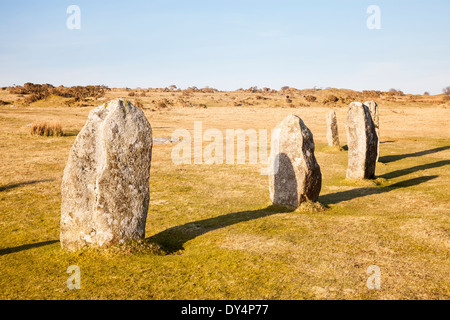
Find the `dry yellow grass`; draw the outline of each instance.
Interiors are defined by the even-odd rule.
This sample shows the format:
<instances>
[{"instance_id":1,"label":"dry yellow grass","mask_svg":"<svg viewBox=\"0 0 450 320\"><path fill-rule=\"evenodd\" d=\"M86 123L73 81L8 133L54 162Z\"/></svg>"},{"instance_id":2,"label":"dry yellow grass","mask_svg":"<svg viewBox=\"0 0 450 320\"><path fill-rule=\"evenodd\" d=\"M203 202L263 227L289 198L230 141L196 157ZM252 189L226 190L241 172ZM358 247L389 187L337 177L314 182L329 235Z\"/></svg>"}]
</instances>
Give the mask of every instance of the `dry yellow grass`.
<instances>
[{"instance_id":1,"label":"dry yellow grass","mask_svg":"<svg viewBox=\"0 0 450 320\"><path fill-rule=\"evenodd\" d=\"M31 135L47 136L55 136L59 137L64 135L61 124L49 124L45 122L41 123L36 123L32 124L31 129Z\"/></svg>"}]
</instances>

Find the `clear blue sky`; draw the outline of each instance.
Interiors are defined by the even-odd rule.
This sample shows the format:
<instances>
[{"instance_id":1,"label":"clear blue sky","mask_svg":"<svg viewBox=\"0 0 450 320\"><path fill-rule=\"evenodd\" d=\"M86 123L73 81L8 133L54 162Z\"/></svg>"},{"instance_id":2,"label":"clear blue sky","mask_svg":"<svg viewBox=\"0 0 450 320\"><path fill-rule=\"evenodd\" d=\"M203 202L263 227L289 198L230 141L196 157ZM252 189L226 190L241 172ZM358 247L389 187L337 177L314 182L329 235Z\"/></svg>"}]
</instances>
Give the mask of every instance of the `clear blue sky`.
<instances>
[{"instance_id":1,"label":"clear blue sky","mask_svg":"<svg viewBox=\"0 0 450 320\"><path fill-rule=\"evenodd\" d=\"M450 86L450 0L415 1L411 0L368 1L360 0L325 1L249 0L149 0L108 1L104 0L7 1L0 0L0 86L6 86L28 82L73 85L104 84L113 87L164 87L174 84L182 88L193 86L201 87L208 86L224 90L231 90L253 86L279 88L285 85L298 88L326 87L387 90L394 87L409 93L441 93L443 87ZM74 4L81 8L81 30L70 30L66 27L67 7ZM365 24L369 15L366 11L369 5L378 5L381 10L381 30L369 30Z\"/></svg>"}]
</instances>

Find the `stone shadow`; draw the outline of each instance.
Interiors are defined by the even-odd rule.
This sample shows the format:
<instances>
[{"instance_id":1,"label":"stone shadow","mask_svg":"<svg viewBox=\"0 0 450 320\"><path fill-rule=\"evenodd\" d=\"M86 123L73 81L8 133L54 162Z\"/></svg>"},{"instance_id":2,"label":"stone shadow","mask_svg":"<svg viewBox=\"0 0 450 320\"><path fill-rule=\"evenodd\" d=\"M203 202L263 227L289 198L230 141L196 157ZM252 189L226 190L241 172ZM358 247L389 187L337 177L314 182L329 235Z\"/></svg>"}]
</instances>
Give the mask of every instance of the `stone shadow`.
<instances>
[{"instance_id":1,"label":"stone shadow","mask_svg":"<svg viewBox=\"0 0 450 320\"><path fill-rule=\"evenodd\" d=\"M239 223L253 220L281 213L293 212L293 210L274 205L271 205L266 208L257 210L245 211L231 213L211 218L187 223L183 225L172 227L152 236L146 238L146 241L156 243L169 253L173 253L184 249L184 244L189 241L194 239L208 232L224 228Z\"/></svg>"},{"instance_id":2,"label":"stone shadow","mask_svg":"<svg viewBox=\"0 0 450 320\"><path fill-rule=\"evenodd\" d=\"M71 137L75 136L76 137L79 133L81 131L66 131L68 132L64 132L63 136L67 137Z\"/></svg>"},{"instance_id":3,"label":"stone shadow","mask_svg":"<svg viewBox=\"0 0 450 320\"><path fill-rule=\"evenodd\" d=\"M40 247L52 244L59 242L59 240L51 240L49 241L39 242L37 243L27 244L15 247L0 249L0 256L8 254L22 251Z\"/></svg>"},{"instance_id":4,"label":"stone shadow","mask_svg":"<svg viewBox=\"0 0 450 320\"><path fill-rule=\"evenodd\" d=\"M12 189L26 185L41 183L46 182L54 181L56 179L46 179L44 180L35 180L22 182L14 184L11 184L3 186L0 187L0 192L7 190Z\"/></svg>"},{"instance_id":5,"label":"stone shadow","mask_svg":"<svg viewBox=\"0 0 450 320\"><path fill-rule=\"evenodd\" d=\"M398 155L391 155L379 157L379 162L383 163L387 163L397 161L405 158L414 157L418 157L438 152L450 149L450 146L443 146L445 147L440 147L432 149L422 151L413 153Z\"/></svg>"},{"instance_id":6,"label":"stone shadow","mask_svg":"<svg viewBox=\"0 0 450 320\"><path fill-rule=\"evenodd\" d=\"M405 169L398 170L388 173L379 176L380 178L389 179L397 178L398 177L409 174L419 171L429 169L436 168L448 165L450 165L450 160L444 160L440 161L428 164L422 165L417 166Z\"/></svg>"},{"instance_id":7,"label":"stone shadow","mask_svg":"<svg viewBox=\"0 0 450 320\"><path fill-rule=\"evenodd\" d=\"M423 183L429 181L438 177L436 174L431 176L425 176L411 179L403 181L384 187L368 187L358 188L340 192L333 193L325 195L319 197L319 202L326 206L330 206L329 205L351 200L357 198L366 196L376 194L386 193L397 189L409 187Z\"/></svg>"}]
</instances>

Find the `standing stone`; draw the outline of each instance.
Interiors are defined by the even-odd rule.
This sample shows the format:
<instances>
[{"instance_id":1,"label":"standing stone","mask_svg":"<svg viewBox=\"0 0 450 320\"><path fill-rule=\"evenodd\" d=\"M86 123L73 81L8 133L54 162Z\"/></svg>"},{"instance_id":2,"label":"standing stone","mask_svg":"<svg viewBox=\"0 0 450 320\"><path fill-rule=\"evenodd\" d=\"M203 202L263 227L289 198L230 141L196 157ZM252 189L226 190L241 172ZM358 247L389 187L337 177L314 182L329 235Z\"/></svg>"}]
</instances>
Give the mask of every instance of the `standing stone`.
<instances>
[{"instance_id":1,"label":"standing stone","mask_svg":"<svg viewBox=\"0 0 450 320\"><path fill-rule=\"evenodd\" d=\"M374 178L377 155L377 149L378 139L370 112L368 107L359 102L351 103L348 111L346 133L347 131L348 153L348 161L347 178L358 179L367 179Z\"/></svg>"},{"instance_id":2,"label":"standing stone","mask_svg":"<svg viewBox=\"0 0 450 320\"><path fill-rule=\"evenodd\" d=\"M270 197L273 203L293 208L297 207L306 200L317 201L320 194L322 178L320 168L316 160L314 153L315 146L312 133L300 118L294 115L290 115L278 124L273 133L272 146L271 154L269 160L269 167L271 171L269 175L269 185Z\"/></svg>"},{"instance_id":3,"label":"standing stone","mask_svg":"<svg viewBox=\"0 0 450 320\"><path fill-rule=\"evenodd\" d=\"M379 117L378 106L376 102L372 100L373 101L368 101L364 103L369 109L372 119L374 123L376 133L378 138L377 151L377 161L378 163L379 155L380 140L379 129Z\"/></svg>"},{"instance_id":4,"label":"standing stone","mask_svg":"<svg viewBox=\"0 0 450 320\"><path fill-rule=\"evenodd\" d=\"M334 110L331 110L327 115L326 119L327 125L327 138L329 146L340 146L338 131L337 123L336 114Z\"/></svg>"},{"instance_id":5,"label":"standing stone","mask_svg":"<svg viewBox=\"0 0 450 320\"><path fill-rule=\"evenodd\" d=\"M125 100L117 99L91 110L85 125L77 137L71 150L62 181L61 227L60 238L62 248L74 250L87 246L105 247L114 244L119 244L132 240L144 239L149 200L149 181L152 146L152 129L143 112Z\"/></svg>"}]
</instances>

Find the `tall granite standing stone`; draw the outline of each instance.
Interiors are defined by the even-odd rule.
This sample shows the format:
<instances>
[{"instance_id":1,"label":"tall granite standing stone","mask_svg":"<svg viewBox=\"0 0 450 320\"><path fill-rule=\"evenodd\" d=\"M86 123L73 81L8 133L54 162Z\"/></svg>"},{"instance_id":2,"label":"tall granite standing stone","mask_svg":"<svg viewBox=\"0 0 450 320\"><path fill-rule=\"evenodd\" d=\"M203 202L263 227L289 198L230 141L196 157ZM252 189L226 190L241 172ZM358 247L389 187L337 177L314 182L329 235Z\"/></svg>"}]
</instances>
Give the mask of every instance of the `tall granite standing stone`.
<instances>
[{"instance_id":1,"label":"tall granite standing stone","mask_svg":"<svg viewBox=\"0 0 450 320\"><path fill-rule=\"evenodd\" d=\"M374 123L376 133L378 138L377 153L377 160L378 162L379 154L380 141L379 128L379 115L378 106L376 102L372 100L373 101L368 101L364 103L369 109L372 119Z\"/></svg>"},{"instance_id":2,"label":"tall granite standing stone","mask_svg":"<svg viewBox=\"0 0 450 320\"><path fill-rule=\"evenodd\" d=\"M314 154L315 147L312 133L300 118L294 115L289 115L277 125L273 133L271 153L269 160L269 167L271 171L269 175L269 186L270 196L272 203L292 208L296 208L304 201L308 200L313 201L317 201L320 193L322 180L321 171Z\"/></svg>"},{"instance_id":3,"label":"tall granite standing stone","mask_svg":"<svg viewBox=\"0 0 450 320\"><path fill-rule=\"evenodd\" d=\"M336 114L334 110L330 110L332 111L329 111L326 118L327 126L327 138L329 146L340 146L338 131L337 123Z\"/></svg>"},{"instance_id":4,"label":"tall granite standing stone","mask_svg":"<svg viewBox=\"0 0 450 320\"><path fill-rule=\"evenodd\" d=\"M152 129L142 110L137 108L126 100L117 99L91 110L85 125L77 137L71 150L62 181L61 228L60 233L61 247L74 250L87 246L106 247L113 244L119 244L133 240L143 239L145 235L145 226L149 203L149 181L152 146Z\"/></svg>"},{"instance_id":5,"label":"tall granite standing stone","mask_svg":"<svg viewBox=\"0 0 450 320\"><path fill-rule=\"evenodd\" d=\"M347 124L346 128L348 147L348 161L347 178L358 179L369 179L374 178L377 155L377 151L378 139L370 112L367 106L359 102L354 102L350 104L347 116Z\"/></svg>"}]
</instances>

